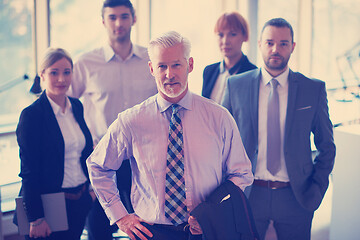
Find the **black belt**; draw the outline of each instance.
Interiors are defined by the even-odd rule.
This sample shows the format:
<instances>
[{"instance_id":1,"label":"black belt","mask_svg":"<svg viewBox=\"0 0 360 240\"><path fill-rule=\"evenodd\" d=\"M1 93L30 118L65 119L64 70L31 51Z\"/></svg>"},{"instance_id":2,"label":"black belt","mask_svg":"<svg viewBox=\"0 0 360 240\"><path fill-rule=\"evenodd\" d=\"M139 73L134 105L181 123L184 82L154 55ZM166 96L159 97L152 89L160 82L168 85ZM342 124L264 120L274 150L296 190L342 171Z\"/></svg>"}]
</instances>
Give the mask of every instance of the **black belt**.
<instances>
[{"instance_id":1,"label":"black belt","mask_svg":"<svg viewBox=\"0 0 360 240\"><path fill-rule=\"evenodd\" d=\"M278 189L288 187L290 186L290 182L272 181L267 181L263 180L255 179L253 183L255 185L268 188L271 189Z\"/></svg>"},{"instance_id":2,"label":"black belt","mask_svg":"<svg viewBox=\"0 0 360 240\"><path fill-rule=\"evenodd\" d=\"M180 224L176 226L175 225L159 224L153 224L154 226L158 226L165 229L172 231L183 231L187 232L189 229L188 230L189 225L186 221L185 223Z\"/></svg>"},{"instance_id":3,"label":"black belt","mask_svg":"<svg viewBox=\"0 0 360 240\"><path fill-rule=\"evenodd\" d=\"M63 190L65 194L65 198L69 200L79 200L85 191L88 190L88 182L85 183L73 188L63 188Z\"/></svg>"}]
</instances>

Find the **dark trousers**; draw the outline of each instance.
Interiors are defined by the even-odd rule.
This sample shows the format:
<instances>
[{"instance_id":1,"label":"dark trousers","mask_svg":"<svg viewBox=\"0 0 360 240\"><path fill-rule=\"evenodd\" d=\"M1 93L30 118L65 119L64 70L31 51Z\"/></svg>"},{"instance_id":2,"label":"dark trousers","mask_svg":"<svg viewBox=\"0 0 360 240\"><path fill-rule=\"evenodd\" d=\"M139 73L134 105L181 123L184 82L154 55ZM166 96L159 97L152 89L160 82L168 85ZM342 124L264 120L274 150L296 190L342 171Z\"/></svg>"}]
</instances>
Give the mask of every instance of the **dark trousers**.
<instances>
[{"instance_id":1,"label":"dark trousers","mask_svg":"<svg viewBox=\"0 0 360 240\"><path fill-rule=\"evenodd\" d=\"M91 208L92 203L92 199L87 190L82 195L79 200L72 200L66 199L66 204L67 216L69 228L67 231L53 232L49 237L45 238L36 238L38 240L44 239L49 240L79 240L82 234L85 225L86 217L88 213ZM36 239L34 238L30 238L29 236L25 236L25 238L31 240Z\"/></svg>"},{"instance_id":2,"label":"dark trousers","mask_svg":"<svg viewBox=\"0 0 360 240\"><path fill-rule=\"evenodd\" d=\"M153 237L147 239L152 240L202 240L202 235L192 235L187 228L184 229L186 223L183 224L175 227L175 226L159 224L155 224L151 225L143 222L142 224L153 234ZM136 239L141 239L137 237L136 237Z\"/></svg>"},{"instance_id":3,"label":"dark trousers","mask_svg":"<svg viewBox=\"0 0 360 240\"><path fill-rule=\"evenodd\" d=\"M105 213L98 200L96 199L94 202L87 219L86 226L88 233L88 239L91 240L111 240L113 239L112 234L118 229L116 225L110 226L110 222L107 217Z\"/></svg>"},{"instance_id":4,"label":"dark trousers","mask_svg":"<svg viewBox=\"0 0 360 240\"><path fill-rule=\"evenodd\" d=\"M310 240L311 232L311 225L313 216L313 212L305 209L299 204L294 195L291 187L287 187L278 189L271 189L264 187L253 185L250 194L249 199L258 232L261 240L263 240L270 222L270 220L273 220L274 226L278 239L279 240L286 240L290 239L295 240Z\"/></svg>"},{"instance_id":5,"label":"dark trousers","mask_svg":"<svg viewBox=\"0 0 360 240\"><path fill-rule=\"evenodd\" d=\"M113 240L112 234L118 230L118 228L116 225L110 226L110 222L107 217L103 209L97 199L96 200L92 207L88 216L87 221L86 227L88 231L88 240ZM131 185L131 170L129 160L125 160L119 169L116 173L117 179L117 185L121 199L127 210L130 213L134 212L131 203L130 199Z\"/></svg>"}]
</instances>

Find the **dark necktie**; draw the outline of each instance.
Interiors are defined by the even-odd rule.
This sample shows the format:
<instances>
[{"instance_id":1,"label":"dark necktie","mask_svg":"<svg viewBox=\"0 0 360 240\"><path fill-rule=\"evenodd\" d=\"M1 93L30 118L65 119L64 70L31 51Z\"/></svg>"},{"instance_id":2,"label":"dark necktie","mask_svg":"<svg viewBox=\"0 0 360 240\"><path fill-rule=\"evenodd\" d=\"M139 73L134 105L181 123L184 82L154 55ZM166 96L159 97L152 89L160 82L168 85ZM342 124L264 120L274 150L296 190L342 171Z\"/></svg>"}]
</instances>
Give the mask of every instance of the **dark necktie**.
<instances>
[{"instance_id":1,"label":"dark necktie","mask_svg":"<svg viewBox=\"0 0 360 240\"><path fill-rule=\"evenodd\" d=\"M270 173L274 176L280 169L280 152L281 146L280 133L279 98L277 87L279 84L276 79L271 79L270 84L271 88L268 101L267 124L267 168Z\"/></svg>"},{"instance_id":2,"label":"dark necktie","mask_svg":"<svg viewBox=\"0 0 360 240\"><path fill-rule=\"evenodd\" d=\"M178 111L180 106L176 104L172 104L172 116L170 121L169 134L167 157L166 182L165 180L165 216L175 225L177 225L187 221L187 214L185 202L185 190L184 167L183 135L182 127L181 122Z\"/></svg>"}]
</instances>

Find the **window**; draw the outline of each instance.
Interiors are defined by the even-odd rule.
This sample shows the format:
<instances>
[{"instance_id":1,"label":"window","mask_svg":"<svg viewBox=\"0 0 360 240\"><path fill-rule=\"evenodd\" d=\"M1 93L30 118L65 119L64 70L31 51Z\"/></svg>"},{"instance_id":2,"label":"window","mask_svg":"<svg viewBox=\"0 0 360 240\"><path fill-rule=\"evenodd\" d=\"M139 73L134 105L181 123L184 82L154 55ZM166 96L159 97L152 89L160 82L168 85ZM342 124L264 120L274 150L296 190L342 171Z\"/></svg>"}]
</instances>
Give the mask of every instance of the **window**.
<instances>
[{"instance_id":1,"label":"window","mask_svg":"<svg viewBox=\"0 0 360 240\"><path fill-rule=\"evenodd\" d=\"M360 32L358 31L360 24L360 2L357 0L314 0L314 22L313 64L313 73L314 77L325 80L328 88L337 88L347 86L356 86L360 84Z\"/></svg>"},{"instance_id":2,"label":"window","mask_svg":"<svg viewBox=\"0 0 360 240\"><path fill-rule=\"evenodd\" d=\"M13 1L6 1L2 2L0 9L1 14L0 17L1 26L0 31L0 52L2 61L0 63L1 76L0 81L1 86L0 91L0 100L1 102L0 115L18 114L24 106L26 106L31 98L31 94L28 94L31 81L24 81L24 74L34 76L33 70L34 71L32 43L31 20L32 4L25 0L17 0Z\"/></svg>"},{"instance_id":3,"label":"window","mask_svg":"<svg viewBox=\"0 0 360 240\"><path fill-rule=\"evenodd\" d=\"M329 101L330 116L335 126L342 124L344 125L351 124L358 122L360 118L360 103L359 99L360 73L360 33L358 30L360 23L360 2L357 0L314 0L313 4L314 8L314 27L313 31L312 68L312 76L325 81L328 89L339 89L335 91L328 91ZM342 90L338 88L343 88L347 91Z\"/></svg>"},{"instance_id":4,"label":"window","mask_svg":"<svg viewBox=\"0 0 360 240\"><path fill-rule=\"evenodd\" d=\"M0 61L0 70L1 74L0 81L0 180L1 197L2 197L1 207L2 211L6 212L14 209L15 203L12 198L18 194L19 178L20 163L18 149L15 134L15 130L21 110L28 105L34 100L34 97L29 91L32 81L25 79L28 77L32 79L35 75L34 70L32 39L32 28L31 24L32 20L33 2L26 0L14 0L10 1L0 1L0 54L2 61ZM17 186L16 188L12 187L13 185Z\"/></svg>"},{"instance_id":5,"label":"window","mask_svg":"<svg viewBox=\"0 0 360 240\"><path fill-rule=\"evenodd\" d=\"M50 38L51 46L64 48L69 52L74 60L79 55L103 44L106 38L106 33L102 25L101 14L102 1L74 0L75 1L57 0L50 0Z\"/></svg>"}]
</instances>

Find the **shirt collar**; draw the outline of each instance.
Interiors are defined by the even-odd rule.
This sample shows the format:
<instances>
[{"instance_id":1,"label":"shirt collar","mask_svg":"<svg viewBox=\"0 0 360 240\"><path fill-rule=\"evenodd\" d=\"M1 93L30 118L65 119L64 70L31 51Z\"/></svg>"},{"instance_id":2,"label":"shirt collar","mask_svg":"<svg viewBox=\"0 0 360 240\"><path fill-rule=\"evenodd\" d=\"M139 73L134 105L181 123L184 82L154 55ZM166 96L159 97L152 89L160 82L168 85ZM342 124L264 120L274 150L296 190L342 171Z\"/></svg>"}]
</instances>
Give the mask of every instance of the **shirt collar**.
<instances>
[{"instance_id":1,"label":"shirt collar","mask_svg":"<svg viewBox=\"0 0 360 240\"><path fill-rule=\"evenodd\" d=\"M284 85L288 84L289 68L288 66L285 71L276 77L272 77L263 66L261 69L262 77L264 84L265 85L266 85L274 78L278 81L280 86L286 86Z\"/></svg>"},{"instance_id":2,"label":"shirt collar","mask_svg":"<svg viewBox=\"0 0 360 240\"><path fill-rule=\"evenodd\" d=\"M108 62L115 57L115 53L112 48L109 44L107 44L102 48L104 49L104 53L105 61Z\"/></svg>"},{"instance_id":3,"label":"shirt collar","mask_svg":"<svg viewBox=\"0 0 360 240\"><path fill-rule=\"evenodd\" d=\"M142 59L148 59L148 55L147 51L144 51L140 48L141 47L135 44L132 44L132 53L133 55Z\"/></svg>"},{"instance_id":4,"label":"shirt collar","mask_svg":"<svg viewBox=\"0 0 360 240\"><path fill-rule=\"evenodd\" d=\"M225 60L221 61L219 66L220 74L224 73L226 70L224 61Z\"/></svg>"},{"instance_id":5,"label":"shirt collar","mask_svg":"<svg viewBox=\"0 0 360 240\"><path fill-rule=\"evenodd\" d=\"M245 55L243 53L242 55L238 62L230 69L227 71L231 74L230 75L236 74L239 69L240 69L241 65L243 65L246 59ZM220 66L219 67L220 73L224 73L227 69L225 68L225 64L224 60L220 62Z\"/></svg>"},{"instance_id":6,"label":"shirt collar","mask_svg":"<svg viewBox=\"0 0 360 240\"><path fill-rule=\"evenodd\" d=\"M56 116L60 115L61 114L65 114L67 113L72 109L71 104L71 103L68 97L66 97L66 102L65 111L66 112L62 113L61 107L56 103L49 97L47 97L49 101L55 115Z\"/></svg>"},{"instance_id":7,"label":"shirt collar","mask_svg":"<svg viewBox=\"0 0 360 240\"><path fill-rule=\"evenodd\" d=\"M192 102L193 94L188 90L186 94L177 104L184 108L188 110L192 110ZM163 98L160 94L157 94L156 100L159 108L160 112L164 112L174 103L169 102Z\"/></svg>"},{"instance_id":8,"label":"shirt collar","mask_svg":"<svg viewBox=\"0 0 360 240\"><path fill-rule=\"evenodd\" d=\"M142 52L140 48L138 45L134 44L132 44L132 46L131 51L129 55L124 61L125 61L135 56L141 59L145 59L147 58L147 54L146 56L143 50ZM104 47L104 53L105 61L108 62L113 59L116 55L114 51L110 45L108 44L107 43Z\"/></svg>"}]
</instances>

